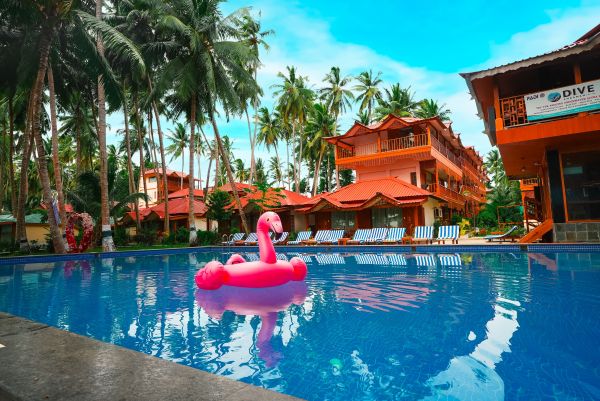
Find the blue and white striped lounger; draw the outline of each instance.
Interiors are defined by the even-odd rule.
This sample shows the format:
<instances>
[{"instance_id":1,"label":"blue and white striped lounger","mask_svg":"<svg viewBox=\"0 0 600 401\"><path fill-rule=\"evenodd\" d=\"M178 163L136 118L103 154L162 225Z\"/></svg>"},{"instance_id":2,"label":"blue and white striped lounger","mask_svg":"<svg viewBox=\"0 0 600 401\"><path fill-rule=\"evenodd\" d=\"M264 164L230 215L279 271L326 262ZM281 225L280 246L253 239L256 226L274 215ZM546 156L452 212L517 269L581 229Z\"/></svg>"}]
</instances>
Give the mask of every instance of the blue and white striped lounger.
<instances>
[{"instance_id":1,"label":"blue and white striped lounger","mask_svg":"<svg viewBox=\"0 0 600 401\"><path fill-rule=\"evenodd\" d=\"M406 228L402 227L394 227L388 229L385 238L380 242L387 243L396 243L401 242L403 237L404 237L406 232Z\"/></svg>"},{"instance_id":2,"label":"blue and white striped lounger","mask_svg":"<svg viewBox=\"0 0 600 401\"><path fill-rule=\"evenodd\" d=\"M277 260L288 261L288 259L286 255L282 253L278 253L277 252L276 257Z\"/></svg>"},{"instance_id":3,"label":"blue and white striped lounger","mask_svg":"<svg viewBox=\"0 0 600 401\"><path fill-rule=\"evenodd\" d=\"M236 241L240 241L244 238L245 234L246 233L235 233L234 235L233 233L232 239L229 241L224 241L223 240L222 245L234 245Z\"/></svg>"},{"instance_id":4,"label":"blue and white striped lounger","mask_svg":"<svg viewBox=\"0 0 600 401\"><path fill-rule=\"evenodd\" d=\"M319 243L321 243L328 240L331 232L331 230L319 230L316 234L314 238L314 242Z\"/></svg>"},{"instance_id":5,"label":"blue and white striped lounger","mask_svg":"<svg viewBox=\"0 0 600 401\"><path fill-rule=\"evenodd\" d=\"M460 227L457 225L450 226L440 226L438 232L438 236L437 241L445 244L445 240L449 240L453 243L458 244L458 240L460 232Z\"/></svg>"},{"instance_id":6,"label":"blue and white striped lounger","mask_svg":"<svg viewBox=\"0 0 600 401\"><path fill-rule=\"evenodd\" d=\"M438 259L440 266L445 267L458 267L462 266L462 261L459 254L440 254L439 256L438 254Z\"/></svg>"},{"instance_id":7,"label":"blue and white striped lounger","mask_svg":"<svg viewBox=\"0 0 600 401\"><path fill-rule=\"evenodd\" d=\"M371 229L358 229L354 234L352 239L348 241L348 244L364 244L369 238L371 234Z\"/></svg>"},{"instance_id":8,"label":"blue and white striped lounger","mask_svg":"<svg viewBox=\"0 0 600 401\"><path fill-rule=\"evenodd\" d=\"M244 241L244 245L256 245L258 241L257 234L255 233L250 233L246 239Z\"/></svg>"},{"instance_id":9,"label":"blue and white striped lounger","mask_svg":"<svg viewBox=\"0 0 600 401\"><path fill-rule=\"evenodd\" d=\"M259 261L260 259L259 255L256 253L246 253L246 258L245 258L247 262L252 262Z\"/></svg>"},{"instance_id":10,"label":"blue and white striped lounger","mask_svg":"<svg viewBox=\"0 0 600 401\"><path fill-rule=\"evenodd\" d=\"M318 244L337 244L339 239L343 237L344 233L344 230L331 230L328 237L327 238L320 241L317 241Z\"/></svg>"},{"instance_id":11,"label":"blue and white striped lounger","mask_svg":"<svg viewBox=\"0 0 600 401\"><path fill-rule=\"evenodd\" d=\"M372 228L370 234L366 242L369 243L380 243L386 238L388 229L386 228Z\"/></svg>"},{"instance_id":12,"label":"blue and white striped lounger","mask_svg":"<svg viewBox=\"0 0 600 401\"><path fill-rule=\"evenodd\" d=\"M296 239L292 241L288 241L288 245L297 245L302 243L302 241L305 241L309 239L312 233L311 231L303 231L298 233Z\"/></svg>"},{"instance_id":13,"label":"blue and white striped lounger","mask_svg":"<svg viewBox=\"0 0 600 401\"><path fill-rule=\"evenodd\" d=\"M276 234L275 237L275 239L273 241L273 245L284 244L286 241L289 234L289 232L283 232L278 238Z\"/></svg>"},{"instance_id":14,"label":"blue and white striped lounger","mask_svg":"<svg viewBox=\"0 0 600 401\"><path fill-rule=\"evenodd\" d=\"M417 226L416 228L415 226L414 236L413 234L412 242L419 242L423 241L427 243L432 243L433 239L433 235L434 227L432 226Z\"/></svg>"}]
</instances>

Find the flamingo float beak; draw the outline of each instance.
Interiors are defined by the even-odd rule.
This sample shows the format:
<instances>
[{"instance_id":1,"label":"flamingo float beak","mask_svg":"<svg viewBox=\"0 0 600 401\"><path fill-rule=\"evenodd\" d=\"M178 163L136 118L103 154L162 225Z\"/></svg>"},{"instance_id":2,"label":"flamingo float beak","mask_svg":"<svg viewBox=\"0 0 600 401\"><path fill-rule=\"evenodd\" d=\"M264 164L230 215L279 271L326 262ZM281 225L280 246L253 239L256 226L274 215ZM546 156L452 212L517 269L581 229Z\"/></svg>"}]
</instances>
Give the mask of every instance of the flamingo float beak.
<instances>
[{"instance_id":1,"label":"flamingo float beak","mask_svg":"<svg viewBox=\"0 0 600 401\"><path fill-rule=\"evenodd\" d=\"M277 234L279 234L278 235L283 233L283 230L282 225L280 221L273 221L271 224L271 230Z\"/></svg>"}]
</instances>

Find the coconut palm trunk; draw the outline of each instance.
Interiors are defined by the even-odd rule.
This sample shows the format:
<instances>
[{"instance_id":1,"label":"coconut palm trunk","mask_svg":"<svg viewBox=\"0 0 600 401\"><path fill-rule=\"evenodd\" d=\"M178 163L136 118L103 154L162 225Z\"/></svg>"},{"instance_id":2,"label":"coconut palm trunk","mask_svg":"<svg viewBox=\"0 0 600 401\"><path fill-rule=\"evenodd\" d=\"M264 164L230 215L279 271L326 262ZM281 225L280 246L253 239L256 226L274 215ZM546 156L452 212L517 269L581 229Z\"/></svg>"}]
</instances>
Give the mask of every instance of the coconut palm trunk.
<instances>
[{"instance_id":1,"label":"coconut palm trunk","mask_svg":"<svg viewBox=\"0 0 600 401\"><path fill-rule=\"evenodd\" d=\"M66 214L62 180L62 175L59 160L58 136L56 103L56 98L53 74L51 65L48 63L47 75L50 103L51 131L52 155L54 174L55 184L57 193L58 207L61 225L64 227L66 226ZM70 251L66 239L66 235L61 229L61 236L66 251Z\"/></svg>"},{"instance_id":2,"label":"coconut palm trunk","mask_svg":"<svg viewBox=\"0 0 600 401\"><path fill-rule=\"evenodd\" d=\"M16 211L16 237L19 242L19 249L23 252L29 251L29 246L25 226L25 205L28 193L28 172L32 149L34 145L33 136L31 132L31 128L32 116L31 118L33 99L32 92L29 97L26 115L26 126L23 135L23 145L19 185L19 192Z\"/></svg>"},{"instance_id":3,"label":"coconut palm trunk","mask_svg":"<svg viewBox=\"0 0 600 401\"><path fill-rule=\"evenodd\" d=\"M98 78L98 135L100 159L100 178L101 206L102 244L103 250L108 252L116 250L112 235L109 212L108 168L108 164L106 146L106 116L105 93L104 84L102 74ZM103 0L96 0L96 18L102 20L102 12ZM101 36L97 37L97 47L99 55L104 56L104 46Z\"/></svg>"},{"instance_id":4,"label":"coconut palm trunk","mask_svg":"<svg viewBox=\"0 0 600 401\"><path fill-rule=\"evenodd\" d=\"M16 197L17 193L15 185L15 181L14 162L13 157L15 151L14 144L14 118L13 97L11 96L8 103L9 113L9 142L10 140L9 149L9 173L10 185L11 205L11 209L13 216L15 215L17 206L17 199Z\"/></svg>"},{"instance_id":5,"label":"coconut palm trunk","mask_svg":"<svg viewBox=\"0 0 600 401\"><path fill-rule=\"evenodd\" d=\"M145 200L145 207L148 208L148 201L147 199L148 195L145 170L145 160L143 147L144 141L142 133L142 128L141 124L139 104L138 101L137 92L134 98L134 109L136 124L136 128L138 140L139 163L140 165L140 178L142 182L143 190L144 194L146 195Z\"/></svg>"},{"instance_id":6,"label":"coconut palm trunk","mask_svg":"<svg viewBox=\"0 0 600 401\"><path fill-rule=\"evenodd\" d=\"M209 163L207 171L207 175L203 196L205 202L207 198L210 179L211 168L212 166L213 157L212 157L215 153L208 140L203 130L201 128L200 131L209 151L211 156L209 158Z\"/></svg>"},{"instance_id":7,"label":"coconut palm trunk","mask_svg":"<svg viewBox=\"0 0 600 401\"><path fill-rule=\"evenodd\" d=\"M250 233L249 226L238 194L230 164L226 153L225 152L223 145L215 119L214 112L211 111L210 116L211 123L214 131L215 138L217 142L218 150L220 154L226 170L228 180L231 186L235 202L239 212L241 221L244 231L248 234Z\"/></svg>"},{"instance_id":8,"label":"coconut palm trunk","mask_svg":"<svg viewBox=\"0 0 600 401\"><path fill-rule=\"evenodd\" d=\"M31 127L37 150L38 170L42 187L43 201L46 207L51 237L53 244L55 253L61 254L65 253L64 242L53 211L53 203L46 157L43 140L41 134L41 126L40 117L42 104L43 84L47 69L52 33L52 28L45 28L42 33L39 51L40 56L37 74L32 93L32 111L31 115L32 121Z\"/></svg>"},{"instance_id":9,"label":"coconut palm trunk","mask_svg":"<svg viewBox=\"0 0 600 401\"><path fill-rule=\"evenodd\" d=\"M159 110L156 102L153 98L152 103L152 108L154 112L157 127L157 131L159 139L159 148L161 157L162 177L163 188L165 209L164 226L163 230L166 236L168 235L170 230L169 215L168 187L167 175L166 170L166 160L164 148L163 135L161 127ZM147 83L150 94L153 91L151 79L147 75Z\"/></svg>"},{"instance_id":10,"label":"coconut palm trunk","mask_svg":"<svg viewBox=\"0 0 600 401\"><path fill-rule=\"evenodd\" d=\"M124 93L123 99L124 126L127 157L127 161L129 192L131 194L138 192L135 187L133 170L132 159L132 154L130 141L129 124L129 114L126 93ZM136 225L137 233L139 233L141 228L139 209L138 203L136 200L133 204L135 212L136 220Z\"/></svg>"},{"instance_id":11,"label":"coconut palm trunk","mask_svg":"<svg viewBox=\"0 0 600 401\"><path fill-rule=\"evenodd\" d=\"M251 184L254 183L255 179L255 141L252 132L251 128L251 124L248 111L246 107L244 111L244 112L246 116L250 143L251 156L250 165L250 170L249 179Z\"/></svg>"},{"instance_id":12,"label":"coconut palm trunk","mask_svg":"<svg viewBox=\"0 0 600 401\"><path fill-rule=\"evenodd\" d=\"M196 95L193 93L191 101L190 126L191 130L190 129L189 164L189 179L188 184L189 188L188 205L189 209L188 214L189 236L189 245L193 246L197 245L197 234L195 225L194 200L194 188L195 184L194 175L194 162L195 140L196 107Z\"/></svg>"},{"instance_id":13,"label":"coconut palm trunk","mask_svg":"<svg viewBox=\"0 0 600 401\"><path fill-rule=\"evenodd\" d=\"M320 170L325 149L321 148L319 154L315 168L313 181L313 185L312 196L316 196L318 187L318 184L320 176Z\"/></svg>"}]
</instances>

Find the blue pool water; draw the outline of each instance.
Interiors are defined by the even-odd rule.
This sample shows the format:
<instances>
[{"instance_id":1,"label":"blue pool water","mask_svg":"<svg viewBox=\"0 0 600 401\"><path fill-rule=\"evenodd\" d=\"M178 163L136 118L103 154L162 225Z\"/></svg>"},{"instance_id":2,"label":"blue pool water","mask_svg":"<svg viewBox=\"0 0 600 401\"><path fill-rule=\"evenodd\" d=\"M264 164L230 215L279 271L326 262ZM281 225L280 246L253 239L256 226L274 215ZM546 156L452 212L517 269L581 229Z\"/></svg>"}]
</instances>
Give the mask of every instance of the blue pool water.
<instances>
[{"instance_id":1,"label":"blue pool water","mask_svg":"<svg viewBox=\"0 0 600 401\"><path fill-rule=\"evenodd\" d=\"M0 310L200 369L310 400L419 400L442 399L471 400L600 400L600 253L528 253L396 254L304 254L309 271L305 285L297 282L277 289L202 292L195 289L193 276L198 266L214 258L225 259L221 254L199 253L188 254L107 259L81 263L69 262L0 266Z\"/></svg>"}]
</instances>

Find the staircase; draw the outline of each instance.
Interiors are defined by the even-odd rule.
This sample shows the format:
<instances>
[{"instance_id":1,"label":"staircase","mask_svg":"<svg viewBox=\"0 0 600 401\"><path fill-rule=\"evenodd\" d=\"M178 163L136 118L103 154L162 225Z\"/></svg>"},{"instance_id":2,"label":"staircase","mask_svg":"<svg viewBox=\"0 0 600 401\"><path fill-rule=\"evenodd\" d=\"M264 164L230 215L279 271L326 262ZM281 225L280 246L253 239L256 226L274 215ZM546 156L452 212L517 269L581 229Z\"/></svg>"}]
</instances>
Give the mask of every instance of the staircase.
<instances>
[{"instance_id":1,"label":"staircase","mask_svg":"<svg viewBox=\"0 0 600 401\"><path fill-rule=\"evenodd\" d=\"M547 219L540 224L532 230L530 231L524 236L519 240L519 243L530 243L538 241L542 238L543 234L544 235L553 229L553 219Z\"/></svg>"}]
</instances>

